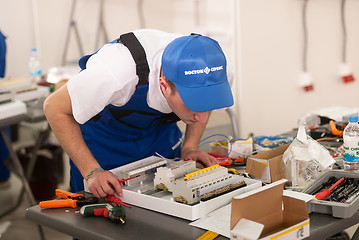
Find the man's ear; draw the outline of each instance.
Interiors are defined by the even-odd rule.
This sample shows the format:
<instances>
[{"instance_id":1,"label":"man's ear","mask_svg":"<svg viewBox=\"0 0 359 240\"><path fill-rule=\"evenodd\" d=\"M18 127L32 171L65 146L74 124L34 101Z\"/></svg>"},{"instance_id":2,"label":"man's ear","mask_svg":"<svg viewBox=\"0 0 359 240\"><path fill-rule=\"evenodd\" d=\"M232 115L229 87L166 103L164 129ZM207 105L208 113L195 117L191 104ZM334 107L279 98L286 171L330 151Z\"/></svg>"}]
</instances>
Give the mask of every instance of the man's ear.
<instances>
[{"instance_id":1,"label":"man's ear","mask_svg":"<svg viewBox=\"0 0 359 240\"><path fill-rule=\"evenodd\" d=\"M167 80L163 77L160 77L159 80L161 90L163 94L166 98L171 94L171 90L170 85L169 85Z\"/></svg>"}]
</instances>

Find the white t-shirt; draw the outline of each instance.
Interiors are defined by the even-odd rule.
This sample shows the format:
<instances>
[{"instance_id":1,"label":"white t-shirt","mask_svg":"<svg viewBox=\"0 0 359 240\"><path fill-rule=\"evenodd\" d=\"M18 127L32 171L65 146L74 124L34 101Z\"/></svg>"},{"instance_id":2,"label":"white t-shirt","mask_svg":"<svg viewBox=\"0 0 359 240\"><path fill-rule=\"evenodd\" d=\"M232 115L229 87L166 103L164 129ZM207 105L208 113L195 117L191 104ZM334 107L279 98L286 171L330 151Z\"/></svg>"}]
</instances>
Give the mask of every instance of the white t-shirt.
<instances>
[{"instance_id":1,"label":"white t-shirt","mask_svg":"<svg viewBox=\"0 0 359 240\"><path fill-rule=\"evenodd\" d=\"M115 106L123 106L129 101L135 91L139 79L136 73L136 65L130 52L127 47L119 43L106 44L95 54L90 57L86 64L86 69L82 71L67 83L68 90L71 100L73 115L75 119L78 123L83 124L103 110L107 105L111 104ZM163 95L159 85L159 80L162 55L165 48L171 41L184 35L173 33L168 33L157 30L147 29L132 31L138 39L145 51L150 71L148 80L149 82L149 88L147 96L147 103L150 107L163 113L171 113L172 111ZM233 79L233 72L228 70L227 65L227 75L230 85L232 85Z\"/></svg>"},{"instance_id":2,"label":"white t-shirt","mask_svg":"<svg viewBox=\"0 0 359 240\"><path fill-rule=\"evenodd\" d=\"M90 57L86 65L86 69L82 71L67 83L68 90L71 100L73 115L76 121L81 125L103 110L107 105L111 104L115 106L123 106L129 101L135 91L138 80L136 73L136 66L132 56L127 47L122 44L115 43L113 44L106 44L95 54ZM183 35L172 33L167 33L156 30L145 29L133 31L133 32L145 50L148 63L150 69L149 78L149 88L147 96L147 102L150 107L164 113L171 113L172 111L168 105L160 89L159 83L159 79L162 55L165 48L170 42Z\"/></svg>"}]
</instances>

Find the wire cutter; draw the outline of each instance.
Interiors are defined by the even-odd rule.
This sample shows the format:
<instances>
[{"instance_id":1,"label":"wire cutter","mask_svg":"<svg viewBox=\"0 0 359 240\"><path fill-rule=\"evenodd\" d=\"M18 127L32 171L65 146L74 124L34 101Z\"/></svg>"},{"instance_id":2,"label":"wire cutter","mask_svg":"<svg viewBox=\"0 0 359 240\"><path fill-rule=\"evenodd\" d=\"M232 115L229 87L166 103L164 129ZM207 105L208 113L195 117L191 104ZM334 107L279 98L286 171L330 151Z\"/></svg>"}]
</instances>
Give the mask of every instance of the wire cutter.
<instances>
[{"instance_id":1,"label":"wire cutter","mask_svg":"<svg viewBox=\"0 0 359 240\"><path fill-rule=\"evenodd\" d=\"M58 189L56 189L56 195L64 199L51 200L47 201L41 201L39 204L40 208L53 208L70 207L74 208L79 207L81 207L85 205L97 203L98 202L98 198L94 197L86 197L85 198L83 194L78 194Z\"/></svg>"}]
</instances>

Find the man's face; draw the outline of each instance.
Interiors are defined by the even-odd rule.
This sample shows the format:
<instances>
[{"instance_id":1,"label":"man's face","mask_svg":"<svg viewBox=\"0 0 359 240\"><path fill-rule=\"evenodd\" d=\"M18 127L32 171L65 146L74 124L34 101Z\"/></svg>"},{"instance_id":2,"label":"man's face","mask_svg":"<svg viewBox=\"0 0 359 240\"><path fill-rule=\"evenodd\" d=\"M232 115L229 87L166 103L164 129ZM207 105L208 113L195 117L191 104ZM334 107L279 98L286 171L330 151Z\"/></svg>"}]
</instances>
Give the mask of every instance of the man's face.
<instances>
[{"instance_id":1,"label":"man's face","mask_svg":"<svg viewBox=\"0 0 359 240\"><path fill-rule=\"evenodd\" d=\"M179 91L173 91L166 81L165 79L160 79L160 83L162 92L166 99L169 106L172 110L184 123L188 124L192 124L198 122L202 123L206 123L208 120L209 116L209 112L194 112L187 108L183 102L178 92Z\"/></svg>"}]
</instances>

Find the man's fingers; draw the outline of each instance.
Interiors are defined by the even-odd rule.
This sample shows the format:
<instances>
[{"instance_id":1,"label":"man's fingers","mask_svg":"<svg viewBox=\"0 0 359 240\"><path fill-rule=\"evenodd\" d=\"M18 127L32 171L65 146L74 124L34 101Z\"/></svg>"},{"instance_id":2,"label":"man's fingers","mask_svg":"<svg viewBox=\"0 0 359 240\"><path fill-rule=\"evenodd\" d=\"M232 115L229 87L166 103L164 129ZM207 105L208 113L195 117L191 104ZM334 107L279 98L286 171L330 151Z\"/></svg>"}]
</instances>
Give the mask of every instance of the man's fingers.
<instances>
[{"instance_id":1,"label":"man's fingers","mask_svg":"<svg viewBox=\"0 0 359 240\"><path fill-rule=\"evenodd\" d=\"M207 154L210 160L211 164L212 165L216 165L217 163L218 162L216 158L208 154Z\"/></svg>"},{"instance_id":2,"label":"man's fingers","mask_svg":"<svg viewBox=\"0 0 359 240\"><path fill-rule=\"evenodd\" d=\"M203 163L201 164L205 166L203 167L209 167L214 165L217 164L217 159L210 155L206 153L202 152L201 153L198 157L198 159L197 161L199 161Z\"/></svg>"},{"instance_id":3,"label":"man's fingers","mask_svg":"<svg viewBox=\"0 0 359 240\"><path fill-rule=\"evenodd\" d=\"M201 169L205 167L203 163L199 161L196 161L196 168L201 168Z\"/></svg>"},{"instance_id":4,"label":"man's fingers","mask_svg":"<svg viewBox=\"0 0 359 240\"><path fill-rule=\"evenodd\" d=\"M109 184L113 185L112 186L112 190L115 191L111 194L115 194L113 193L115 192L120 196L124 195L123 194L122 188L123 189L122 185L118 182L118 178L116 176L115 178L111 178L111 181L110 179Z\"/></svg>"},{"instance_id":5,"label":"man's fingers","mask_svg":"<svg viewBox=\"0 0 359 240\"><path fill-rule=\"evenodd\" d=\"M106 183L108 184L104 183L101 185L103 192L107 194L108 195L113 195L115 192L114 187L113 189L112 185L109 184L109 182Z\"/></svg>"},{"instance_id":6,"label":"man's fingers","mask_svg":"<svg viewBox=\"0 0 359 240\"><path fill-rule=\"evenodd\" d=\"M95 182L94 184L92 181L92 183L88 185L88 187L90 191L95 197L99 198L101 197L99 192L98 189L98 185L97 187Z\"/></svg>"},{"instance_id":7,"label":"man's fingers","mask_svg":"<svg viewBox=\"0 0 359 240\"><path fill-rule=\"evenodd\" d=\"M99 187L98 190L99 195L103 198L107 196L108 194L104 191L102 187Z\"/></svg>"},{"instance_id":8,"label":"man's fingers","mask_svg":"<svg viewBox=\"0 0 359 240\"><path fill-rule=\"evenodd\" d=\"M214 165L217 164L217 159L207 153L203 152L196 150L198 151L193 151L189 153L185 156L183 157L196 161L196 165L198 168L209 167Z\"/></svg>"},{"instance_id":9,"label":"man's fingers","mask_svg":"<svg viewBox=\"0 0 359 240\"><path fill-rule=\"evenodd\" d=\"M96 197L105 197L108 195L112 195L116 192L117 194L121 196L123 195L122 188L121 184L118 181L118 180L117 176L112 173L108 171L103 171L95 174L87 181L89 189Z\"/></svg>"}]
</instances>

